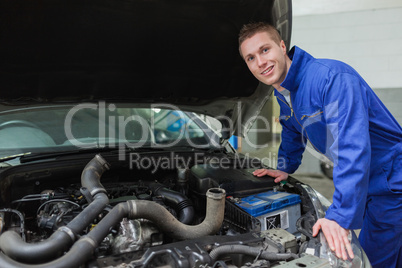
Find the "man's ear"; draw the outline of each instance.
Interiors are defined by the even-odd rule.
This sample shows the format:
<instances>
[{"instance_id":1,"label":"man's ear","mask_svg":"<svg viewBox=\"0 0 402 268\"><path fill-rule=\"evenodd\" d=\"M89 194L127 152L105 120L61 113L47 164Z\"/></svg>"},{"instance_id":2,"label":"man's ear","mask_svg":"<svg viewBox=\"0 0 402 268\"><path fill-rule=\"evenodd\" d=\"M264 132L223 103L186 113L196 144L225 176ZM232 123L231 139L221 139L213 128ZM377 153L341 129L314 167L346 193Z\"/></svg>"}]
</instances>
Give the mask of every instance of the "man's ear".
<instances>
[{"instance_id":1,"label":"man's ear","mask_svg":"<svg viewBox=\"0 0 402 268\"><path fill-rule=\"evenodd\" d=\"M282 49L284 55L286 55L286 46L283 40L281 40L280 45L280 46Z\"/></svg>"}]
</instances>

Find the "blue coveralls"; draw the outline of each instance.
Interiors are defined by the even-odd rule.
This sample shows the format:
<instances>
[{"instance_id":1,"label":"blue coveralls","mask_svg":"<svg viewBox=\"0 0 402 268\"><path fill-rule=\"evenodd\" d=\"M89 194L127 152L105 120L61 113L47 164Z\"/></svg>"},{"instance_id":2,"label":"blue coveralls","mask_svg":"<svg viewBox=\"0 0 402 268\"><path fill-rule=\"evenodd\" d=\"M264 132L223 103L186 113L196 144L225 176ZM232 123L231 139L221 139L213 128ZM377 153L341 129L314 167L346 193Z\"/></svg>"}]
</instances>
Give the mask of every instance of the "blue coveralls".
<instances>
[{"instance_id":1,"label":"blue coveralls","mask_svg":"<svg viewBox=\"0 0 402 268\"><path fill-rule=\"evenodd\" d=\"M334 162L333 178L335 187L332 204L326 213L326 218L335 221L346 229L362 229L358 238L374 267L402 267L402 131L401 127L368 85L354 69L342 62L326 59L317 59L295 46L289 53L292 63L285 79L281 85L290 92L290 106L280 92L274 91L280 105L280 120L282 127L282 140L278 154L278 169L292 174L300 164L307 140L309 140L315 149L325 155Z\"/></svg>"}]
</instances>

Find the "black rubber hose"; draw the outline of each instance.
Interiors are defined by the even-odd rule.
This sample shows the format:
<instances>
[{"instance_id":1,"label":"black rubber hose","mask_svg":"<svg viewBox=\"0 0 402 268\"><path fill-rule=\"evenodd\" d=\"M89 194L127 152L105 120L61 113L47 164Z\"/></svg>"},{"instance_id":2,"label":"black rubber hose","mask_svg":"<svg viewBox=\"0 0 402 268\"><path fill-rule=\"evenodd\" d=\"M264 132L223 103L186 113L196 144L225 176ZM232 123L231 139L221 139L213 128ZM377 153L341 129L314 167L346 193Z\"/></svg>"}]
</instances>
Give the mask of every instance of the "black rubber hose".
<instances>
[{"instance_id":1,"label":"black rubber hose","mask_svg":"<svg viewBox=\"0 0 402 268\"><path fill-rule=\"evenodd\" d=\"M307 237L311 239L315 239L312 234L312 225L314 224L315 220L314 216L313 216L311 211L310 211L296 221L296 226L297 230L303 234Z\"/></svg>"},{"instance_id":2,"label":"black rubber hose","mask_svg":"<svg viewBox=\"0 0 402 268\"><path fill-rule=\"evenodd\" d=\"M98 216L109 203L109 200L106 194L106 190L100 182L100 179L104 172L110 168L110 166L100 155L96 155L86 166L83 171L81 177L81 183L82 187L86 187L90 193L94 200L76 217L67 225L75 234L79 234L85 228Z\"/></svg>"},{"instance_id":3,"label":"black rubber hose","mask_svg":"<svg viewBox=\"0 0 402 268\"><path fill-rule=\"evenodd\" d=\"M74 245L67 254L51 262L44 264L25 264L14 260L10 258L3 253L0 253L0 267L5 268L64 268L81 267L81 265L93 255L94 251L94 243L91 239L82 238L74 244Z\"/></svg>"},{"instance_id":4,"label":"black rubber hose","mask_svg":"<svg viewBox=\"0 0 402 268\"><path fill-rule=\"evenodd\" d=\"M21 240L21 236L17 233L13 231L8 231L2 234L0 238L0 242L1 250L8 256L13 259L26 263L37 263L50 260L59 256L72 245L73 242L70 236L65 232L58 230L52 234L49 238L44 241L36 243L27 243Z\"/></svg>"},{"instance_id":5,"label":"black rubber hose","mask_svg":"<svg viewBox=\"0 0 402 268\"><path fill-rule=\"evenodd\" d=\"M68 253L56 260L47 263L34 265L21 263L10 258L0 252L0 267L9 268L60 268L79 267L93 257L94 251L110 231L110 228L120 222L124 217L149 219L159 226L161 230L164 230L174 238L185 239L197 238L203 236L215 233L218 231L223 221L225 198L225 191L222 189L210 189L207 193L207 211L205 219L201 224L194 226L185 225L178 221L173 215L160 205L151 201L139 200L131 200L117 205L94 227L88 235L82 238L75 243Z\"/></svg>"},{"instance_id":6,"label":"black rubber hose","mask_svg":"<svg viewBox=\"0 0 402 268\"><path fill-rule=\"evenodd\" d=\"M270 261L282 261L290 259L296 259L300 257L296 254L292 253L278 253L263 251L261 251L261 248L257 248L244 245L224 245L214 249L209 253L213 263L218 260L219 256L226 254L242 254L249 255L255 257L259 256L262 260L263 259Z\"/></svg>"},{"instance_id":7,"label":"black rubber hose","mask_svg":"<svg viewBox=\"0 0 402 268\"><path fill-rule=\"evenodd\" d=\"M102 184L100 183L100 179L103 173L110 168L110 166L100 155L96 155L86 166L83 171L81 177L81 183L82 187L86 187L89 191L92 196L95 196L98 192L106 193L106 191Z\"/></svg>"},{"instance_id":8,"label":"black rubber hose","mask_svg":"<svg viewBox=\"0 0 402 268\"><path fill-rule=\"evenodd\" d=\"M174 208L177 212L179 221L184 224L191 224L193 220L195 214L193 206L190 200L186 196L181 193L171 190L167 188L163 185L158 183L151 183L149 186L155 195L161 196L166 203Z\"/></svg>"},{"instance_id":9,"label":"black rubber hose","mask_svg":"<svg viewBox=\"0 0 402 268\"><path fill-rule=\"evenodd\" d=\"M15 268L64 268L79 267L84 263L93 257L93 254L96 248L108 234L111 226L114 226L124 218L129 212L127 203L120 203L111 210L100 223L96 225L94 229L86 236L77 241L70 250L70 251L60 258L44 264L24 264L9 258L3 254L0 254L0 267Z\"/></svg>"},{"instance_id":10,"label":"black rubber hose","mask_svg":"<svg viewBox=\"0 0 402 268\"><path fill-rule=\"evenodd\" d=\"M26 263L37 263L49 261L63 254L74 242L78 234L80 233L99 215L109 202L107 195L102 190L102 186L99 181L100 177L108 167L107 162L101 156L96 155L85 167L81 177L82 184L85 184L88 189L96 195L93 198L93 202L88 205L83 211L68 224L60 228L56 231L46 240L36 243L25 243L22 239L16 232L12 231L4 232L0 237L0 249L8 256L13 259Z\"/></svg>"}]
</instances>

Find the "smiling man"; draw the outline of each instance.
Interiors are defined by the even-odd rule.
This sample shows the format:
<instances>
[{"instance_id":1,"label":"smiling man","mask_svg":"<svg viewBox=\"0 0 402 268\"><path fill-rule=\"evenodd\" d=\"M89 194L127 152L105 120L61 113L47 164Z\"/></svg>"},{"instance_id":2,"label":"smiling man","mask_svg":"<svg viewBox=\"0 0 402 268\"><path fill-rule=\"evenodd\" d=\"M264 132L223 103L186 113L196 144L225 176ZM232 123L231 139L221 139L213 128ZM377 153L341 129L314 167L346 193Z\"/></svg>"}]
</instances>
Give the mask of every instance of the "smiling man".
<instances>
[{"instance_id":1,"label":"smiling man","mask_svg":"<svg viewBox=\"0 0 402 268\"><path fill-rule=\"evenodd\" d=\"M346 64L338 61L325 59L316 59L298 47L292 48L288 55L284 42L275 28L265 23L253 23L243 26L239 36L239 50L249 69L260 82L273 86L280 108L280 121L283 128L281 136L282 139L278 154L278 159L286 159L286 165L280 170L259 169L254 172L255 176L269 175L276 178L275 182L287 179L289 173L294 173L300 164L307 140L309 140L315 149L333 161L334 165L333 177L335 188L333 203L327 211L325 219L319 219L312 229L315 237L322 230L331 248L339 258L345 259L354 257L348 237L350 230L362 228L359 239L371 262L374 267L402 267L402 130L400 126L364 80L355 70Z\"/></svg>"},{"instance_id":2,"label":"smiling man","mask_svg":"<svg viewBox=\"0 0 402 268\"><path fill-rule=\"evenodd\" d=\"M275 86L273 87L282 92L283 88L279 85L285 78L291 64L291 60L286 53L286 47L283 40L281 40L278 32L274 28L275 32L271 33L269 31L257 32L250 38L242 38L241 43L240 52L253 75L260 81L265 84ZM243 55L243 51L248 54Z\"/></svg>"}]
</instances>

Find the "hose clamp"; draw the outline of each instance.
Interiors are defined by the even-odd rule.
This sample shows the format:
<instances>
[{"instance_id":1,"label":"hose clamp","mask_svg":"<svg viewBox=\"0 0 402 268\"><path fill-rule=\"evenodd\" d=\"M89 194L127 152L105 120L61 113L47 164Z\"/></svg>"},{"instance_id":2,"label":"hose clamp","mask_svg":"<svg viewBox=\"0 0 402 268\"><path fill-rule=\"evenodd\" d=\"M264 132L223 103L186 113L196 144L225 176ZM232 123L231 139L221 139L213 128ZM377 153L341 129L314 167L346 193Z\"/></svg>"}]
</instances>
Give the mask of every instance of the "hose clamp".
<instances>
[{"instance_id":1,"label":"hose clamp","mask_svg":"<svg viewBox=\"0 0 402 268\"><path fill-rule=\"evenodd\" d=\"M97 242L95 241L90 237L86 236L86 237L80 239L79 241L87 242L94 248L98 247L97 246Z\"/></svg>"},{"instance_id":2,"label":"hose clamp","mask_svg":"<svg viewBox=\"0 0 402 268\"><path fill-rule=\"evenodd\" d=\"M134 200L129 200L127 201L128 209L128 217L131 219L135 218L136 214L137 216L137 211L136 202L135 204Z\"/></svg>"},{"instance_id":3,"label":"hose clamp","mask_svg":"<svg viewBox=\"0 0 402 268\"><path fill-rule=\"evenodd\" d=\"M98 187L93 189L92 190L90 193L93 198L96 194L101 193L106 193L106 190L103 188Z\"/></svg>"},{"instance_id":4,"label":"hose clamp","mask_svg":"<svg viewBox=\"0 0 402 268\"><path fill-rule=\"evenodd\" d=\"M73 243L75 240L75 236L72 230L66 226L61 226L63 227L58 228L58 232L59 231L66 233L71 239Z\"/></svg>"}]
</instances>

